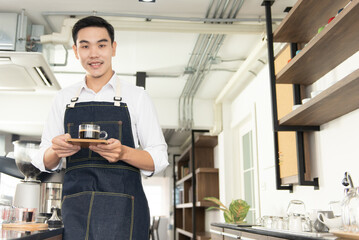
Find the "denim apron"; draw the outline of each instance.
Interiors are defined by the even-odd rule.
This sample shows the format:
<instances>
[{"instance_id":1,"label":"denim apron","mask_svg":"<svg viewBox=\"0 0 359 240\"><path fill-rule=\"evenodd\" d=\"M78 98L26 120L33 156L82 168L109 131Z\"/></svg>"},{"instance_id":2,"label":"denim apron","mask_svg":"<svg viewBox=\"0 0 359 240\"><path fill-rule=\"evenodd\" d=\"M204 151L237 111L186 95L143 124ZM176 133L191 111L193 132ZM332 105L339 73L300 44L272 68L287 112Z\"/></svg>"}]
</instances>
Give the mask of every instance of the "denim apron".
<instances>
[{"instance_id":1,"label":"denim apron","mask_svg":"<svg viewBox=\"0 0 359 240\"><path fill-rule=\"evenodd\" d=\"M64 240L143 240L149 238L149 231L150 219L148 203L142 187L141 177L139 169L121 161L110 163L98 154L82 147L80 151L66 159L66 171L63 186L62 216L64 224ZM78 126L83 123L94 123L100 125L101 129L108 133L108 138L114 138L120 140L122 144L132 148L135 148L131 127L131 120L126 103L121 102L119 86L119 80L117 82L115 102L83 102L77 103L78 97L73 98L67 106L64 119L65 132L70 134L72 138L78 138Z\"/></svg>"}]
</instances>

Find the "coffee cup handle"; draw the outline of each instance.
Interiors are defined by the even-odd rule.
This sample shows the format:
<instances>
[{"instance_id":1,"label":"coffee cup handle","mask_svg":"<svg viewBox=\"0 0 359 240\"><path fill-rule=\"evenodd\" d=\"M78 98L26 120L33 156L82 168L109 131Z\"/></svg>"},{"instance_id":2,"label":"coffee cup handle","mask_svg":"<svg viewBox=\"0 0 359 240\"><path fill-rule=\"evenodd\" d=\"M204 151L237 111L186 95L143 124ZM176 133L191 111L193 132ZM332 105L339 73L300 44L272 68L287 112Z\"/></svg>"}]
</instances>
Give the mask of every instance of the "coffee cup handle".
<instances>
[{"instance_id":1,"label":"coffee cup handle","mask_svg":"<svg viewBox=\"0 0 359 240\"><path fill-rule=\"evenodd\" d=\"M107 139L108 135L106 131L101 131L100 134L100 139ZM104 134L103 138L102 136L101 138L101 134Z\"/></svg>"},{"instance_id":2,"label":"coffee cup handle","mask_svg":"<svg viewBox=\"0 0 359 240\"><path fill-rule=\"evenodd\" d=\"M317 219L322 223L325 224L324 222L324 218L322 213L318 213Z\"/></svg>"}]
</instances>

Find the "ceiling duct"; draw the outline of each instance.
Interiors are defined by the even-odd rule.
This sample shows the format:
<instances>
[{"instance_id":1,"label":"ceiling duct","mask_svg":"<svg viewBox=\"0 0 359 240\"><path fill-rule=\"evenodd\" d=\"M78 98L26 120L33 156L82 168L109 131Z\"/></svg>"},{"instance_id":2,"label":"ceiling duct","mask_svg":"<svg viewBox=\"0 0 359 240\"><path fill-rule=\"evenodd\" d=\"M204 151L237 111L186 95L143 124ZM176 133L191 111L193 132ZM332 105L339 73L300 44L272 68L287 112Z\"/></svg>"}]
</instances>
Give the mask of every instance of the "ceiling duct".
<instances>
[{"instance_id":1,"label":"ceiling duct","mask_svg":"<svg viewBox=\"0 0 359 240\"><path fill-rule=\"evenodd\" d=\"M57 81L42 53L41 54L42 47L39 43L39 38L43 33L44 27L40 25L32 25L22 10L22 14L12 13L0 13L0 91L28 91L59 90L60 86Z\"/></svg>"},{"instance_id":2,"label":"ceiling duct","mask_svg":"<svg viewBox=\"0 0 359 240\"><path fill-rule=\"evenodd\" d=\"M192 129L193 125L193 99L199 88L209 71L213 63L213 59L215 59L222 45L226 35L222 34L200 34L198 38L186 68L192 70L189 76L179 99L179 107L178 111L180 129ZM235 19L239 11L243 4L244 0L212 0L209 6L206 15L207 19L211 14L213 19L210 24L232 24L231 19ZM218 21L217 23L215 19L223 20L228 18L228 22Z\"/></svg>"}]
</instances>

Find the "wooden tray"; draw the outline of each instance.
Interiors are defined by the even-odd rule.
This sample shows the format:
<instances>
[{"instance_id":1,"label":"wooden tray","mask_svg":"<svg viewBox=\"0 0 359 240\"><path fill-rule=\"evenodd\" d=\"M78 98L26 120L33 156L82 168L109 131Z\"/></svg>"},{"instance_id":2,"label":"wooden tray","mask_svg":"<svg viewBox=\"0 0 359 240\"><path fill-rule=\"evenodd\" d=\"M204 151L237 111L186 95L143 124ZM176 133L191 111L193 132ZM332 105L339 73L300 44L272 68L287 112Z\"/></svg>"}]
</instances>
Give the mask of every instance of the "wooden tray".
<instances>
[{"instance_id":1,"label":"wooden tray","mask_svg":"<svg viewBox=\"0 0 359 240\"><path fill-rule=\"evenodd\" d=\"M27 231L48 230L48 224L46 223L25 223L19 222L21 223L12 223L2 224L2 229L9 230Z\"/></svg>"},{"instance_id":2,"label":"wooden tray","mask_svg":"<svg viewBox=\"0 0 359 240\"><path fill-rule=\"evenodd\" d=\"M108 144L107 140L101 139L79 139L71 138L66 140L68 141L66 142L72 143L72 144L81 146L83 148L88 148L92 143L92 145L103 144Z\"/></svg>"},{"instance_id":3,"label":"wooden tray","mask_svg":"<svg viewBox=\"0 0 359 240\"><path fill-rule=\"evenodd\" d=\"M335 230L337 231L331 231L329 232L335 235L336 236L341 238L339 239L359 239L359 233L349 232L343 231L339 231Z\"/></svg>"}]
</instances>

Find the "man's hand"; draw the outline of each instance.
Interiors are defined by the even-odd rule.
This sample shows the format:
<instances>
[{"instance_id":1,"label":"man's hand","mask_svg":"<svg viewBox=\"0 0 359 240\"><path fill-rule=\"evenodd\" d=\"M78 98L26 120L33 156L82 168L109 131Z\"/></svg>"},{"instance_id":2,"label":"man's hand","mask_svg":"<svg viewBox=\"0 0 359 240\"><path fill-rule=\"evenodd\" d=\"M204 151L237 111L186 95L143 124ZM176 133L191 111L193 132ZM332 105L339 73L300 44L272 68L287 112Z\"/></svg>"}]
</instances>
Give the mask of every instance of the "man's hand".
<instances>
[{"instance_id":1,"label":"man's hand","mask_svg":"<svg viewBox=\"0 0 359 240\"><path fill-rule=\"evenodd\" d=\"M109 144L103 144L91 145L89 146L90 150L96 152L106 159L111 163L119 162L120 160L140 169L150 171L154 171L154 163L152 158L150 154L146 151L133 148L124 145L123 146L119 140L111 138L107 140Z\"/></svg>"},{"instance_id":2,"label":"man's hand","mask_svg":"<svg viewBox=\"0 0 359 240\"><path fill-rule=\"evenodd\" d=\"M67 133L67 134L60 135L52 139L52 149L56 154L59 157L67 157L72 155L76 153L80 150L80 146L75 145L71 144L66 141L67 139L71 138L70 134Z\"/></svg>"},{"instance_id":3,"label":"man's hand","mask_svg":"<svg viewBox=\"0 0 359 240\"><path fill-rule=\"evenodd\" d=\"M99 154L110 162L113 163L118 161L123 159L121 159L124 153L124 147L119 140L112 138L107 140L108 142L108 144L103 144L91 145L89 146L90 150L91 150Z\"/></svg>"},{"instance_id":4,"label":"man's hand","mask_svg":"<svg viewBox=\"0 0 359 240\"><path fill-rule=\"evenodd\" d=\"M52 146L48 148L45 152L43 161L44 161L45 168L49 169L53 169L54 168L58 165L61 158L70 156L74 154L80 150L80 146L78 146L71 144L66 141L67 139L71 138L70 134L64 134L54 137L52 140Z\"/></svg>"}]
</instances>

